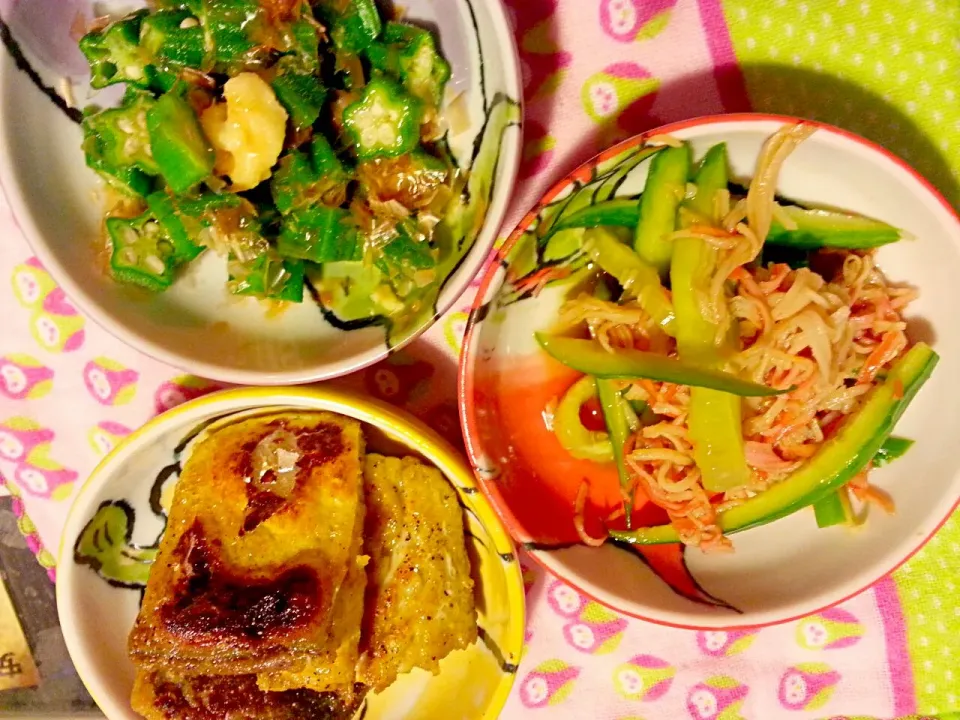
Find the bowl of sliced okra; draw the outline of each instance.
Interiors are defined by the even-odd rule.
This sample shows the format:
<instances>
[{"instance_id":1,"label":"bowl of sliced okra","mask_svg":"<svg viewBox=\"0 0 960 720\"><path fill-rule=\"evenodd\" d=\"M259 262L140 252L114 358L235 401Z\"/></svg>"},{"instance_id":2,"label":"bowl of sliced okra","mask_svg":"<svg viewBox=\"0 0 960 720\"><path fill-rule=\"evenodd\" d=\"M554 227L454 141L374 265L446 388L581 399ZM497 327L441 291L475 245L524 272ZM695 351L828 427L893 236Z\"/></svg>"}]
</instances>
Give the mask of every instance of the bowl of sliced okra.
<instances>
[{"instance_id":1,"label":"bowl of sliced okra","mask_svg":"<svg viewBox=\"0 0 960 720\"><path fill-rule=\"evenodd\" d=\"M521 146L521 83L513 38L502 5L491 0L412 0L401 7L361 0L161 0L131 11L130 3L10 2L3 18L11 49L0 60L0 170L11 208L42 266L78 307L114 336L157 359L213 380L251 384L288 384L328 379L370 365L419 335L449 308L476 275L496 239L516 177ZM69 328L47 322L34 330L51 348L69 342ZM14 277L15 290L26 302L37 292L34 276Z\"/></svg>"}]
</instances>

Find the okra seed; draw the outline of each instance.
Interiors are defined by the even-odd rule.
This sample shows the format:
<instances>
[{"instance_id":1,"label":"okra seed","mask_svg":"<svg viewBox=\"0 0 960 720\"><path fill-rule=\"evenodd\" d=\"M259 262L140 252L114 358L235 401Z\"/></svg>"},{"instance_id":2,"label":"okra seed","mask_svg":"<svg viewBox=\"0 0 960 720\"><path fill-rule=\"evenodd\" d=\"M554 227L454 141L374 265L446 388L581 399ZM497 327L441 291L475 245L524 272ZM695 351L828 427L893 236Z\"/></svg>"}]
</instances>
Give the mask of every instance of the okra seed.
<instances>
[{"instance_id":1,"label":"okra seed","mask_svg":"<svg viewBox=\"0 0 960 720\"><path fill-rule=\"evenodd\" d=\"M117 125L118 129L127 134L130 134L134 132L134 127L130 119L126 118L122 118L117 121Z\"/></svg>"},{"instance_id":2,"label":"okra seed","mask_svg":"<svg viewBox=\"0 0 960 720\"><path fill-rule=\"evenodd\" d=\"M139 238L136 232L131 228L131 227L125 226L127 227L123 227L120 237L122 244L127 245L131 245L136 242Z\"/></svg>"},{"instance_id":3,"label":"okra seed","mask_svg":"<svg viewBox=\"0 0 960 720\"><path fill-rule=\"evenodd\" d=\"M144 226L144 232L148 235L156 235L159 231L159 225L154 221L148 221Z\"/></svg>"},{"instance_id":4,"label":"okra seed","mask_svg":"<svg viewBox=\"0 0 960 720\"><path fill-rule=\"evenodd\" d=\"M188 17L183 20L180 25L180 29L187 29L195 27L199 25L198 19L193 17Z\"/></svg>"},{"instance_id":5,"label":"okra seed","mask_svg":"<svg viewBox=\"0 0 960 720\"><path fill-rule=\"evenodd\" d=\"M150 255L145 258L144 263L146 268L158 275L163 274L166 269L165 263L156 255Z\"/></svg>"},{"instance_id":6,"label":"okra seed","mask_svg":"<svg viewBox=\"0 0 960 720\"><path fill-rule=\"evenodd\" d=\"M131 247L125 247L120 254L120 259L122 264L130 266L136 265L137 261L137 252Z\"/></svg>"},{"instance_id":7,"label":"okra seed","mask_svg":"<svg viewBox=\"0 0 960 720\"><path fill-rule=\"evenodd\" d=\"M397 134L391 125L387 123L383 123L378 130L378 139L381 145L390 145L396 143L397 139Z\"/></svg>"}]
</instances>

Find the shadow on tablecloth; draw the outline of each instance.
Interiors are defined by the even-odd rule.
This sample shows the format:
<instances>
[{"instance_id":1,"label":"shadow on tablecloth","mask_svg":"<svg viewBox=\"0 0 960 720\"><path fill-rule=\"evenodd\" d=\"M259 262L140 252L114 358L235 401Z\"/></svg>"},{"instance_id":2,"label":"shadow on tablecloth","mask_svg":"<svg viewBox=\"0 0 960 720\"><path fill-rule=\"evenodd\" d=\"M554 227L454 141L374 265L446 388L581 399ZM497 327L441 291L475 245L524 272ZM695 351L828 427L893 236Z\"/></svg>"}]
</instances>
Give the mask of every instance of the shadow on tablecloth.
<instances>
[{"instance_id":1,"label":"shadow on tablecloth","mask_svg":"<svg viewBox=\"0 0 960 720\"><path fill-rule=\"evenodd\" d=\"M741 74L750 90L750 107L726 107L727 112L753 111L797 116L832 124L865 137L901 157L931 182L956 209L960 210L960 185L957 175L935 143L907 114L871 90L835 76L803 68L774 64L750 64L742 67L721 69L717 74ZM558 180L594 155L615 142L666 123L689 119L693 115L679 112L666 117L640 113L625 113L611 119L569 150L555 168L552 181ZM658 91L660 96L675 95L673 101L661 103L668 107L685 107L684 100L703 90L705 84L715 82L715 73L711 70L666 82Z\"/></svg>"}]
</instances>

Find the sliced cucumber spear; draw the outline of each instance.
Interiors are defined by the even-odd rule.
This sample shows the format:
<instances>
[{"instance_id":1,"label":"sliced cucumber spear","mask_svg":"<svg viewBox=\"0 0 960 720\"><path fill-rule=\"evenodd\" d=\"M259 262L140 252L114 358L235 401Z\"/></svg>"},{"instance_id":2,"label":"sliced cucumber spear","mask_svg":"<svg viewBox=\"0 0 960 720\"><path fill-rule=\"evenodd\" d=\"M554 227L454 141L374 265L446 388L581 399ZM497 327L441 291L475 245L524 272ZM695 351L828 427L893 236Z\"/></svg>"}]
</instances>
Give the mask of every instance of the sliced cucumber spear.
<instances>
[{"instance_id":1,"label":"sliced cucumber spear","mask_svg":"<svg viewBox=\"0 0 960 720\"><path fill-rule=\"evenodd\" d=\"M625 297L635 297L641 306L668 335L673 335L674 313L669 295L661 284L659 275L653 267L645 262L627 245L623 243L607 228L594 228L584 232L583 245L585 254L604 271L616 279L623 288Z\"/></svg>"},{"instance_id":2,"label":"sliced cucumber spear","mask_svg":"<svg viewBox=\"0 0 960 720\"><path fill-rule=\"evenodd\" d=\"M798 226L794 229L789 230L775 220L766 240L766 245L804 250L815 250L823 248L850 249L869 249L896 242L907 236L896 228L876 220L855 215L819 209L812 209L788 205L782 207L787 216ZM616 198L577 211L557 224L556 231L580 228L621 227L636 232L641 216L641 207L635 198ZM701 213L706 217L714 210L706 206ZM700 203L695 197L690 203Z\"/></svg>"},{"instance_id":3,"label":"sliced cucumber spear","mask_svg":"<svg viewBox=\"0 0 960 720\"><path fill-rule=\"evenodd\" d=\"M676 338L681 359L715 369L722 368L724 356L740 350L738 340L729 333L717 343L718 325L702 313L701 300L708 293L716 261L717 251L701 238L682 238L675 239L671 267L671 282L676 320ZM695 461L701 472L703 487L710 492L723 492L748 483L750 475L746 461L742 428L742 403L738 396L708 388L691 387L688 426ZM694 177L695 195L683 204L697 215L708 220L716 220L716 194L727 187L727 157L725 145L719 144L712 147L704 157Z\"/></svg>"},{"instance_id":4,"label":"sliced cucumber spear","mask_svg":"<svg viewBox=\"0 0 960 720\"><path fill-rule=\"evenodd\" d=\"M818 501L813 505L817 527L824 528L842 524L852 524L854 517L847 488L843 486Z\"/></svg>"},{"instance_id":5,"label":"sliced cucumber spear","mask_svg":"<svg viewBox=\"0 0 960 720\"><path fill-rule=\"evenodd\" d=\"M606 379L596 379L596 387L610 441L624 500L624 508L626 527L631 529L631 518L633 510L632 493L632 484L626 466L624 449L630 433L627 417L626 401L621 395L613 381Z\"/></svg>"},{"instance_id":6,"label":"sliced cucumber spear","mask_svg":"<svg viewBox=\"0 0 960 720\"><path fill-rule=\"evenodd\" d=\"M881 467L903 456L914 444L913 440L905 438L891 436L886 440L873 458L873 467Z\"/></svg>"},{"instance_id":7,"label":"sliced cucumber spear","mask_svg":"<svg viewBox=\"0 0 960 720\"><path fill-rule=\"evenodd\" d=\"M709 220L717 222L722 218L717 217L716 206L716 198L719 191L727 188L728 180L728 162L727 151L725 143L720 143L711 147L704 156L699 165L693 179L696 189L694 196L688 200L684 204L699 215Z\"/></svg>"},{"instance_id":8,"label":"sliced cucumber spear","mask_svg":"<svg viewBox=\"0 0 960 720\"><path fill-rule=\"evenodd\" d=\"M690 175L691 153L690 147L686 143L679 147L667 147L653 158L643 194L639 202L640 216L634 239L634 248L642 259L655 267L662 278L667 278L674 243L666 237L676 229L677 210L685 195L687 182Z\"/></svg>"},{"instance_id":9,"label":"sliced cucumber spear","mask_svg":"<svg viewBox=\"0 0 960 720\"><path fill-rule=\"evenodd\" d=\"M833 493L814 504L815 517L818 527L824 528L839 524L856 524L847 486L842 486ZM901 457L914 444L913 440L892 436L887 438L874 456L872 463L873 467L881 467Z\"/></svg>"},{"instance_id":10,"label":"sliced cucumber spear","mask_svg":"<svg viewBox=\"0 0 960 720\"><path fill-rule=\"evenodd\" d=\"M729 373L707 369L661 354L628 349L619 350L615 353L608 352L596 341L550 335L537 332L535 336L542 349L555 359L573 369L596 378L633 380L647 379L683 385L709 387L742 396L753 397L771 396L789 392L794 388L779 390L741 379Z\"/></svg>"},{"instance_id":11,"label":"sliced cucumber spear","mask_svg":"<svg viewBox=\"0 0 960 720\"><path fill-rule=\"evenodd\" d=\"M880 221L856 215L819 209L809 209L796 206L784 206L783 210L786 216L797 225L795 229L787 229L775 219L766 240L768 244L805 249L833 248L846 249L869 249L896 242L903 238L903 234L900 230Z\"/></svg>"},{"instance_id":12,"label":"sliced cucumber spear","mask_svg":"<svg viewBox=\"0 0 960 720\"><path fill-rule=\"evenodd\" d=\"M639 201L638 197L623 197L600 202L581 209L558 221L554 227L555 231L576 228L591 228L603 226L617 226L633 229L637 226L640 216Z\"/></svg>"}]
</instances>

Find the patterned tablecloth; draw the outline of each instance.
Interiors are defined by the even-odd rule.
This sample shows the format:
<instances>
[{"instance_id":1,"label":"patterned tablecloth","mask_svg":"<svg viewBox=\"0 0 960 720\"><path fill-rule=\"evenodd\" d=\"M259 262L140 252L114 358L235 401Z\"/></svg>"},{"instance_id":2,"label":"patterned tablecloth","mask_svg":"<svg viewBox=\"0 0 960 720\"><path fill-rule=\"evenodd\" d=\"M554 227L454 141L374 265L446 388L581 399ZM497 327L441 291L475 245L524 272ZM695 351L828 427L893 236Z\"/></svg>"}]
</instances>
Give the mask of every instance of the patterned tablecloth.
<instances>
[{"instance_id":1,"label":"patterned tablecloth","mask_svg":"<svg viewBox=\"0 0 960 720\"><path fill-rule=\"evenodd\" d=\"M522 58L527 104L525 158L511 223L558 177L605 145L660 123L710 113L754 110L795 114L831 122L867 136L897 152L930 178L956 207L960 197L960 1L951 0L507 0ZM903 717L919 713L960 718L960 610L955 583L960 583L960 523L955 516L929 545L899 571L843 605L801 621L751 632L703 633L670 629L626 619L597 605L531 565L526 570L529 616L528 647L504 718L732 719L821 718L842 716ZM207 380L183 375L124 346L77 312L33 256L5 202L0 198L0 478L15 497L27 543L55 579L53 555L70 500L93 465L118 440L159 411L219 387ZM341 381L404 406L460 443L455 401L455 367L472 290L424 338L384 363Z\"/></svg>"}]
</instances>

